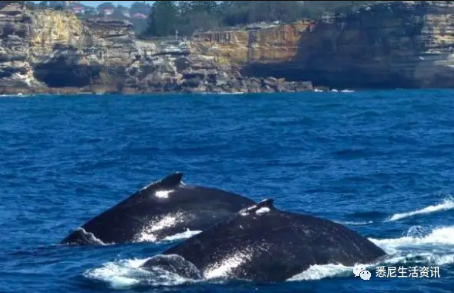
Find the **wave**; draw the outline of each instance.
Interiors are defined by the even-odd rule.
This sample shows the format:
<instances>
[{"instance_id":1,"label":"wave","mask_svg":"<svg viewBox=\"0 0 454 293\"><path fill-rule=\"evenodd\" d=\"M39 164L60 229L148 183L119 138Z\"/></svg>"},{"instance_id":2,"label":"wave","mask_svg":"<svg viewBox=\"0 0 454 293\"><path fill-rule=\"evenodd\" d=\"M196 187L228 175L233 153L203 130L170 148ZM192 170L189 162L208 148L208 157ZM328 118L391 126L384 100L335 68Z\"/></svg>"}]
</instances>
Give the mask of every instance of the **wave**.
<instances>
[{"instance_id":1,"label":"wave","mask_svg":"<svg viewBox=\"0 0 454 293\"><path fill-rule=\"evenodd\" d=\"M341 275L348 274L352 274L353 267L344 266L342 265L329 264L327 265L316 265L312 266L307 270L288 279L287 281L300 281L319 280L327 278L337 277Z\"/></svg>"},{"instance_id":2,"label":"wave","mask_svg":"<svg viewBox=\"0 0 454 293\"><path fill-rule=\"evenodd\" d=\"M89 232L87 232L84 228L80 227L76 229L75 228L74 233L77 233L80 238L84 239L85 242L96 245L100 245L104 246L111 245L110 243L105 243L101 240L96 237L93 233Z\"/></svg>"},{"instance_id":3,"label":"wave","mask_svg":"<svg viewBox=\"0 0 454 293\"><path fill-rule=\"evenodd\" d=\"M452 255L446 255L438 257L435 262L436 264L441 266L450 264L454 264L454 254L450 254Z\"/></svg>"},{"instance_id":4,"label":"wave","mask_svg":"<svg viewBox=\"0 0 454 293\"><path fill-rule=\"evenodd\" d=\"M385 249L393 249L403 247L412 247L424 245L454 245L454 226L452 227L443 227L435 229L429 234L423 237L415 237L407 236L395 239L382 239L382 240L370 238L369 240L373 242L377 245Z\"/></svg>"},{"instance_id":5,"label":"wave","mask_svg":"<svg viewBox=\"0 0 454 293\"><path fill-rule=\"evenodd\" d=\"M404 213L399 213L392 216L387 220L385 221L396 221L417 215L429 214L437 212L444 211L453 210L454 208L454 202L452 198L447 198L441 203L437 205L432 205L424 208L420 210Z\"/></svg>"},{"instance_id":6,"label":"wave","mask_svg":"<svg viewBox=\"0 0 454 293\"><path fill-rule=\"evenodd\" d=\"M394 266L401 264L405 267L410 267L409 263L414 263L429 264L437 266L442 266L454 264L454 254L442 256L432 254L424 254L412 256L413 255L392 258L381 263L367 264L358 264L374 273L378 266ZM353 266L345 266L337 264L329 264L327 265L316 265L312 266L307 270L288 279L289 282L319 280L330 278L349 277L353 277Z\"/></svg>"},{"instance_id":7,"label":"wave","mask_svg":"<svg viewBox=\"0 0 454 293\"><path fill-rule=\"evenodd\" d=\"M197 281L180 276L176 273L157 267L152 269L145 269L141 267L151 258L147 258L145 259L138 259L122 260L115 262L109 262L103 265L103 267L86 271L83 275L87 278L96 281L100 281L106 283L113 289L125 289L137 286L144 285L156 287L160 287L177 286L195 282ZM173 256L159 256L162 258L173 258Z\"/></svg>"},{"instance_id":8,"label":"wave","mask_svg":"<svg viewBox=\"0 0 454 293\"><path fill-rule=\"evenodd\" d=\"M331 92L335 93L339 92L346 93L352 93L356 92L354 90L346 89L340 90L336 89L332 89Z\"/></svg>"},{"instance_id":9,"label":"wave","mask_svg":"<svg viewBox=\"0 0 454 293\"><path fill-rule=\"evenodd\" d=\"M4 98L2 97L9 98L20 98L31 97L35 95L27 94L17 93L19 94L8 94L0 95L0 98Z\"/></svg>"},{"instance_id":10,"label":"wave","mask_svg":"<svg viewBox=\"0 0 454 293\"><path fill-rule=\"evenodd\" d=\"M357 264L365 267L365 268L374 270L378 265L403 264L408 268L408 263L421 263L442 266L454 264L454 246L452 251L447 253L446 246L454 245L454 227L444 227L435 229L425 236L421 237L413 237L409 236L393 239L376 239L370 238L371 241L386 251L391 257L379 263L365 264ZM346 276L353 276L353 266L345 266L337 264L330 264L326 265L316 265L312 266L307 270L288 279L288 281L297 281L320 280L322 279ZM437 251L433 249L428 250L432 252L425 252L423 249L429 245L443 246L445 251Z\"/></svg>"},{"instance_id":11,"label":"wave","mask_svg":"<svg viewBox=\"0 0 454 293\"><path fill-rule=\"evenodd\" d=\"M111 262L107 263L101 268L93 269L83 273L86 278L105 282L110 284L111 288L118 289L126 288L140 283L140 278L146 277L150 273L139 268L149 259L138 260L140 259L134 259L132 260L124 260L117 262Z\"/></svg>"},{"instance_id":12,"label":"wave","mask_svg":"<svg viewBox=\"0 0 454 293\"><path fill-rule=\"evenodd\" d=\"M345 221L343 222L339 221L335 221L338 223L344 225L367 225L375 223L372 221L357 221L359 222L353 221Z\"/></svg>"}]
</instances>

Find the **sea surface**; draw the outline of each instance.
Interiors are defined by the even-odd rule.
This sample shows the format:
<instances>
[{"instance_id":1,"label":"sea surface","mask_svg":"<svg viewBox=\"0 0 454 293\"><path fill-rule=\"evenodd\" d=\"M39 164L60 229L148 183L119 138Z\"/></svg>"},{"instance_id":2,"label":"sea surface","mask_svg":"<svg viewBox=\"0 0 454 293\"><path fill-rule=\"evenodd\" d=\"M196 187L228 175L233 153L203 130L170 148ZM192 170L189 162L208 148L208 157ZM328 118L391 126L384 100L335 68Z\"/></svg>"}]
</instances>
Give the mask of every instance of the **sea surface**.
<instances>
[{"instance_id":1,"label":"sea surface","mask_svg":"<svg viewBox=\"0 0 454 293\"><path fill-rule=\"evenodd\" d=\"M438 90L411 91L410 90L251 95L50 96L0 97L0 292L256 292L454 292L454 167L454 91ZM145 260L184 239L154 244L149 243L80 247L57 245L68 233L99 213L127 197L138 189L175 171L185 172L184 183L216 187L242 194L258 201L274 197L277 208L323 217L343 224L367 237L389 253L390 257L385 263L369 265L371 280L365 281L353 275L352 268L338 265L315 266L285 282L276 284L260 284L242 281L214 281L192 282L173 275L151 276L138 268ZM405 269L425 267L435 273L427 278L417 273L413 278L377 277L378 266L384 266L386 271L401 267Z\"/></svg>"}]
</instances>

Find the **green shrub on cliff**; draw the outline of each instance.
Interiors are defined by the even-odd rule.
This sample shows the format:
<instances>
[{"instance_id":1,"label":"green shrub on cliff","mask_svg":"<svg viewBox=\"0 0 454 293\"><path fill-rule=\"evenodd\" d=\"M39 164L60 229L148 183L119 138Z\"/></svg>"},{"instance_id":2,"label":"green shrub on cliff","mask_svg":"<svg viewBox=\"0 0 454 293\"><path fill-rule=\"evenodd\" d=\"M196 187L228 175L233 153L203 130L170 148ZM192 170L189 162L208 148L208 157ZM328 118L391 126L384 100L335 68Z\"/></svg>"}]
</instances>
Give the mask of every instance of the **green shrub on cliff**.
<instances>
[{"instance_id":1,"label":"green shrub on cliff","mask_svg":"<svg viewBox=\"0 0 454 293\"><path fill-rule=\"evenodd\" d=\"M197 31L202 31L222 27L241 26L253 23L262 22L272 22L276 21L285 22L291 22L303 18L318 18L327 12L338 12L347 13L354 12L361 7L381 1L156 1L153 5L145 35L148 36L166 36L173 35L178 31L179 35L188 36Z\"/></svg>"}]
</instances>

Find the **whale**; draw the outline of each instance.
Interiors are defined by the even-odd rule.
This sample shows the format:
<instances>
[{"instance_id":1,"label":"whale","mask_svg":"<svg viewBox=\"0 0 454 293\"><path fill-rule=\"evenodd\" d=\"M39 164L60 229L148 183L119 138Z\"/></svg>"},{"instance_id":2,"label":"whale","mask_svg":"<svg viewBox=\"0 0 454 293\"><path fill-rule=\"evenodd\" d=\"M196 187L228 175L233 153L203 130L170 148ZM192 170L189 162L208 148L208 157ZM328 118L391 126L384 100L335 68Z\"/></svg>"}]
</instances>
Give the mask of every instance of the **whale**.
<instances>
[{"instance_id":1,"label":"whale","mask_svg":"<svg viewBox=\"0 0 454 293\"><path fill-rule=\"evenodd\" d=\"M176 172L139 190L126 199L96 216L78 228L74 230L59 243L67 245L92 245L137 242L157 242L164 241L170 237L187 233L198 233L217 223L225 220L236 215L237 212L256 202L244 196L216 188L193 185L187 185L182 182L183 173Z\"/></svg>"},{"instance_id":2,"label":"whale","mask_svg":"<svg viewBox=\"0 0 454 293\"><path fill-rule=\"evenodd\" d=\"M201 233L173 246L145 262L141 268L148 270L156 268L169 271L187 278L204 279L229 279L244 280L256 282L282 282L290 279L305 271L314 265L340 264L346 266L365 265L386 257L386 253L379 247L356 232L340 224L321 218L309 215L278 210L274 205L273 199L267 199L259 203L251 206L238 212L236 216L225 221L216 224Z\"/></svg>"}]
</instances>

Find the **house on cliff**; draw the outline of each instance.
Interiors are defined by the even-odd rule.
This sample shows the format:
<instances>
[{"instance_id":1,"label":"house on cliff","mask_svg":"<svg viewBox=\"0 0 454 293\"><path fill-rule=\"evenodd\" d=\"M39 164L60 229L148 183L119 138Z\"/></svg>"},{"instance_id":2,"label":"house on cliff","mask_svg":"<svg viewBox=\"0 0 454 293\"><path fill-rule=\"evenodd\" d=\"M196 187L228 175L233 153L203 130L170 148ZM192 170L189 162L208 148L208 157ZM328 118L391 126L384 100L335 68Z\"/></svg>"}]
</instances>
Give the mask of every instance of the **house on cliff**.
<instances>
[{"instance_id":1,"label":"house on cliff","mask_svg":"<svg viewBox=\"0 0 454 293\"><path fill-rule=\"evenodd\" d=\"M73 3L71 6L72 11L76 14L85 14L85 6L84 6L79 3Z\"/></svg>"}]
</instances>

